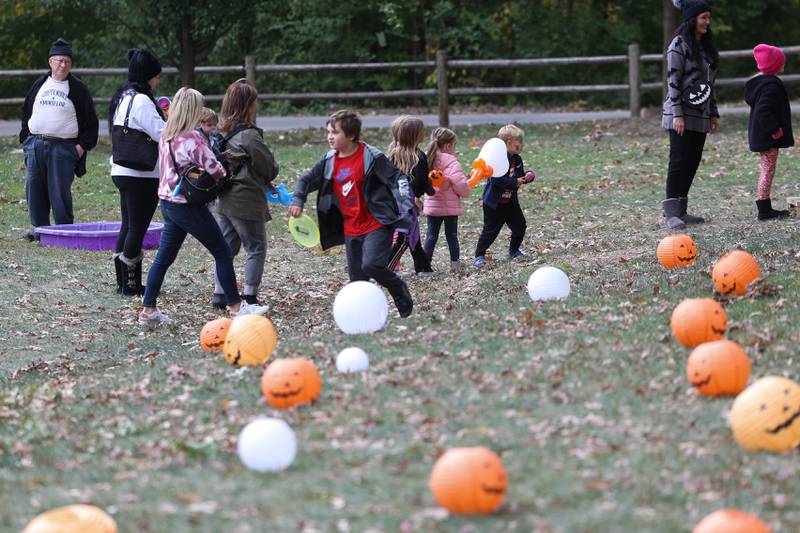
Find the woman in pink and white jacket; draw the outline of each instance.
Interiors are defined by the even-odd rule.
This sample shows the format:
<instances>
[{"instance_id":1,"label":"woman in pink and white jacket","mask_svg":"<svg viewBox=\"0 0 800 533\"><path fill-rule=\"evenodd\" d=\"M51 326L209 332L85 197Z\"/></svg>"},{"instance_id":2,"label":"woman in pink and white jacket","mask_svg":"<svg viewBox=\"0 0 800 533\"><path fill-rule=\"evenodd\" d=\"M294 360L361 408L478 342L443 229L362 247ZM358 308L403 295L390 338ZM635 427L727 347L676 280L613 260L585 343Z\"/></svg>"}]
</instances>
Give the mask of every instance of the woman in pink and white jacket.
<instances>
[{"instance_id":1,"label":"woman in pink and white jacket","mask_svg":"<svg viewBox=\"0 0 800 533\"><path fill-rule=\"evenodd\" d=\"M423 213L428 216L427 232L424 249L430 261L443 223L445 228L445 233L450 255L450 272L457 272L460 268L460 249L458 239L458 217L464 213L462 198L468 196L470 192L466 176L455 154L456 135L451 129L439 127L434 129L431 134L431 140L426 153L431 170L443 172L444 180L439 186L434 186L436 192L434 196L425 195Z\"/></svg>"},{"instance_id":2,"label":"woman in pink and white jacket","mask_svg":"<svg viewBox=\"0 0 800 533\"><path fill-rule=\"evenodd\" d=\"M225 240L217 223L205 204L189 204L179 188L180 175L193 166L201 173L205 171L216 180L225 178L226 172L214 155L202 134L194 130L199 124L204 102L203 96L196 90L184 87L177 92L171 104L169 117L159 142L159 164L160 172L158 192L164 224L157 255L149 271L143 301L143 310L139 316L139 323L157 325L171 320L156 307L156 301L167 271L174 261L187 235L195 237L214 257L217 277L223 287L229 311L232 316L252 314L264 314L268 307L242 303L238 291L234 272L232 251Z\"/></svg>"}]
</instances>

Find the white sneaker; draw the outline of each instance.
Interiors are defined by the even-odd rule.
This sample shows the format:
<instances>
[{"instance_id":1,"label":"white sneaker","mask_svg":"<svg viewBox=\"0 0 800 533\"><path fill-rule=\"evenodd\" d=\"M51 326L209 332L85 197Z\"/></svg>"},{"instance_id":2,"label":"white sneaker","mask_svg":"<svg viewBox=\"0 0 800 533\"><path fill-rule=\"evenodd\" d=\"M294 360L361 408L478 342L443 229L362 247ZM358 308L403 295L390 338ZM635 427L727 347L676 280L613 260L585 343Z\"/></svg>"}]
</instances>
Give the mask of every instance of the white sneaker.
<instances>
[{"instance_id":1,"label":"white sneaker","mask_svg":"<svg viewBox=\"0 0 800 533\"><path fill-rule=\"evenodd\" d=\"M266 314L270 307L266 305L259 305L249 304L242 300L239 310L236 312L231 311L230 314L233 317L248 315L262 315Z\"/></svg>"},{"instance_id":2,"label":"white sneaker","mask_svg":"<svg viewBox=\"0 0 800 533\"><path fill-rule=\"evenodd\" d=\"M146 325L158 325L170 323L171 319L166 315L159 310L157 309L151 313L147 313L143 311L139 313L138 319L138 323Z\"/></svg>"},{"instance_id":3,"label":"white sneaker","mask_svg":"<svg viewBox=\"0 0 800 533\"><path fill-rule=\"evenodd\" d=\"M428 278L436 276L438 273L434 271L422 271L417 273L417 276L421 278Z\"/></svg>"}]
</instances>

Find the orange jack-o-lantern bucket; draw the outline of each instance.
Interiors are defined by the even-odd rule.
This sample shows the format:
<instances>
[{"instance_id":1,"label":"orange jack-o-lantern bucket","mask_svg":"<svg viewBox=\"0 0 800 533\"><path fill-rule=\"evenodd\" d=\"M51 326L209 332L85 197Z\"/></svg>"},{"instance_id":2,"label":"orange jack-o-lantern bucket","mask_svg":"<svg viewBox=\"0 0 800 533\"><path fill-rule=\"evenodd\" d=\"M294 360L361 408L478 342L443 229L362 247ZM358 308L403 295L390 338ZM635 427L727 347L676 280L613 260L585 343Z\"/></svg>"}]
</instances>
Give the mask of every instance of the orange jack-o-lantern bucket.
<instances>
[{"instance_id":1,"label":"orange jack-o-lantern bucket","mask_svg":"<svg viewBox=\"0 0 800 533\"><path fill-rule=\"evenodd\" d=\"M769 527L756 516L736 509L721 509L710 514L695 526L691 533L771 533Z\"/></svg>"},{"instance_id":2,"label":"orange jack-o-lantern bucket","mask_svg":"<svg viewBox=\"0 0 800 533\"><path fill-rule=\"evenodd\" d=\"M676 267L684 268L694 263L697 258L697 250L696 245L692 238L685 234L670 235L661 240L657 247L657 257L660 264L668 269L672 269Z\"/></svg>"},{"instance_id":3,"label":"orange jack-o-lantern bucket","mask_svg":"<svg viewBox=\"0 0 800 533\"><path fill-rule=\"evenodd\" d=\"M751 363L747 354L739 345L732 341L724 339L701 344L694 349L687 362L687 378L700 394L704 396L711 396L736 395L744 389L750 376Z\"/></svg>"},{"instance_id":4,"label":"orange jack-o-lantern bucket","mask_svg":"<svg viewBox=\"0 0 800 533\"><path fill-rule=\"evenodd\" d=\"M712 270L712 277L715 288L720 294L727 295L742 295L746 294L748 285L761 277L760 267L755 258L750 254L744 251L737 250L723 255L715 264Z\"/></svg>"},{"instance_id":5,"label":"orange jack-o-lantern bucket","mask_svg":"<svg viewBox=\"0 0 800 533\"><path fill-rule=\"evenodd\" d=\"M670 323L673 335L679 342L688 347L693 347L703 343L721 339L724 335L727 327L727 316L721 305L713 299L707 298L700 299L686 299L677 306L673 311Z\"/></svg>"},{"instance_id":6,"label":"orange jack-o-lantern bucket","mask_svg":"<svg viewBox=\"0 0 800 533\"><path fill-rule=\"evenodd\" d=\"M232 322L231 319L223 317L207 322L200 331L200 344L204 351L208 352L222 349L227 335L228 330Z\"/></svg>"},{"instance_id":7,"label":"orange jack-o-lantern bucket","mask_svg":"<svg viewBox=\"0 0 800 533\"><path fill-rule=\"evenodd\" d=\"M106 512L92 505L79 504L66 506L50 510L35 517L25 528L21 533L117 533L118 529L116 523Z\"/></svg>"},{"instance_id":8,"label":"orange jack-o-lantern bucket","mask_svg":"<svg viewBox=\"0 0 800 533\"><path fill-rule=\"evenodd\" d=\"M254 366L262 364L270 357L277 343L276 331L271 321L267 317L256 315L245 315L233 319L226 336L224 347L224 356L229 363L235 366Z\"/></svg>"},{"instance_id":9,"label":"orange jack-o-lantern bucket","mask_svg":"<svg viewBox=\"0 0 800 533\"><path fill-rule=\"evenodd\" d=\"M266 368L262 376L261 385L262 393L269 404L279 409L284 409L315 401L319 396L322 385L320 377L316 367L310 360L304 358L276 359Z\"/></svg>"},{"instance_id":10,"label":"orange jack-o-lantern bucket","mask_svg":"<svg viewBox=\"0 0 800 533\"><path fill-rule=\"evenodd\" d=\"M729 421L736 441L744 448L750 450L760 450L779 451L792 449L800 445L800 384L786 378L775 376L767 376L756 381L736 397L731 409Z\"/></svg>"},{"instance_id":11,"label":"orange jack-o-lantern bucket","mask_svg":"<svg viewBox=\"0 0 800 533\"><path fill-rule=\"evenodd\" d=\"M507 475L501 459L492 451L483 447L472 447L470 448L453 448L448 450L436 461L431 474L429 485L435 499L442 507L455 514L467 514L490 513L494 511L501 505L506 493L507 485Z\"/></svg>"}]
</instances>

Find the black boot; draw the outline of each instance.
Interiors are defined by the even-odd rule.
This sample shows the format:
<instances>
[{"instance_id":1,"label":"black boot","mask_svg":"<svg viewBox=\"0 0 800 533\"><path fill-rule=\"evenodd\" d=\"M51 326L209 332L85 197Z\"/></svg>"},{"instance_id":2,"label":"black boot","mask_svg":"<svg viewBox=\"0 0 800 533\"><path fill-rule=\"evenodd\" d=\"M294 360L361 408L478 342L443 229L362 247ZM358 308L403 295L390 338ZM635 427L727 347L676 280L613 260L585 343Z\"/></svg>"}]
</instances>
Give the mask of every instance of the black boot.
<instances>
[{"instance_id":1,"label":"black boot","mask_svg":"<svg viewBox=\"0 0 800 533\"><path fill-rule=\"evenodd\" d=\"M116 291L119 295L123 293L124 283L124 269L123 264L120 258L121 253L114 253L113 258L115 269L117 287Z\"/></svg>"},{"instance_id":2,"label":"black boot","mask_svg":"<svg viewBox=\"0 0 800 533\"><path fill-rule=\"evenodd\" d=\"M680 218L687 224L694 224L703 223L706 221L703 217L691 215L687 214L688 202L688 197L679 198L680 206Z\"/></svg>"},{"instance_id":3,"label":"black boot","mask_svg":"<svg viewBox=\"0 0 800 533\"><path fill-rule=\"evenodd\" d=\"M137 258L129 259L122 254L118 257L121 260L123 272L123 281L122 294L128 296L134 296L143 294L143 288L141 282L141 263L143 258L141 254Z\"/></svg>"},{"instance_id":4,"label":"black boot","mask_svg":"<svg viewBox=\"0 0 800 533\"><path fill-rule=\"evenodd\" d=\"M247 303L253 305L262 305L258 300L258 299L257 295L250 295L245 294L241 295L242 299Z\"/></svg>"},{"instance_id":5,"label":"black boot","mask_svg":"<svg viewBox=\"0 0 800 533\"><path fill-rule=\"evenodd\" d=\"M211 304L214 308L222 310L226 309L227 305L227 301L224 294L214 293L212 297Z\"/></svg>"},{"instance_id":6,"label":"black boot","mask_svg":"<svg viewBox=\"0 0 800 533\"><path fill-rule=\"evenodd\" d=\"M771 199L765 199L763 200L756 200L756 203L758 211L758 220L763 221L778 218L787 218L790 214L788 210L773 210L771 203Z\"/></svg>"},{"instance_id":7,"label":"black boot","mask_svg":"<svg viewBox=\"0 0 800 533\"><path fill-rule=\"evenodd\" d=\"M134 275L134 279L136 287L136 295L143 296L145 291L145 287L142 283L142 262L141 260L136 263Z\"/></svg>"}]
</instances>

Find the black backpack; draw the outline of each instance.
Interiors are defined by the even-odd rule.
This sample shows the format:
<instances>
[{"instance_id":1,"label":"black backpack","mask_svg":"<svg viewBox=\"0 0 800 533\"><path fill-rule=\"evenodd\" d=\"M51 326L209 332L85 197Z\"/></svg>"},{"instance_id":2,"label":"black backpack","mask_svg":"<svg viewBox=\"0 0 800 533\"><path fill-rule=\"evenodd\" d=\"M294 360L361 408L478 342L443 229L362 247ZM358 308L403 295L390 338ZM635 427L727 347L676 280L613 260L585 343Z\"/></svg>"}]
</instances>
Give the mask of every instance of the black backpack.
<instances>
[{"instance_id":1,"label":"black backpack","mask_svg":"<svg viewBox=\"0 0 800 533\"><path fill-rule=\"evenodd\" d=\"M257 129L260 133L260 129L249 125L239 124L232 130L222 137L222 139L219 144L219 152L225 152L228 148L228 142L237 134L248 129ZM235 176L245 167L249 160L249 156L244 156L232 170L229 160L222 163L222 164L226 171L228 179L225 181L230 181Z\"/></svg>"}]
</instances>

